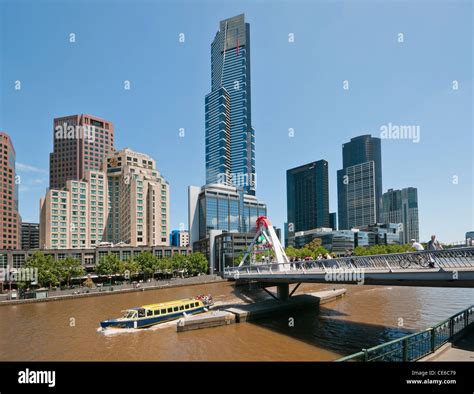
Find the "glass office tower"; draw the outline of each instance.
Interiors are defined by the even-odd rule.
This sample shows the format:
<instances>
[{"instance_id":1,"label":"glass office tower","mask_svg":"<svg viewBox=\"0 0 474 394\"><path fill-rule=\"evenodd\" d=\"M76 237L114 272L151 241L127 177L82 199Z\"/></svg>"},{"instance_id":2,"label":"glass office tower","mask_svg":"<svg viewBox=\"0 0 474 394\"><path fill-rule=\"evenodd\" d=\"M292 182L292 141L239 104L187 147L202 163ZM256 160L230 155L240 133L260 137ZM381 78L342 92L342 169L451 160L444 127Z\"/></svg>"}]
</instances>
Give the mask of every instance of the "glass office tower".
<instances>
[{"instance_id":1,"label":"glass office tower","mask_svg":"<svg viewBox=\"0 0 474 394\"><path fill-rule=\"evenodd\" d=\"M343 168L337 172L338 195L338 221L340 230L349 229L353 227L371 224L381 221L382 177L381 140L370 135L363 135L351 139L350 142L343 144ZM357 191L362 193L358 198ZM357 212L353 211L357 208Z\"/></svg>"},{"instance_id":2,"label":"glass office tower","mask_svg":"<svg viewBox=\"0 0 474 394\"><path fill-rule=\"evenodd\" d=\"M251 124L250 48L250 28L242 14L220 22L220 28L211 44L211 92L205 97L206 141L206 183L230 185L241 187L246 194L255 195L255 132Z\"/></svg>"},{"instance_id":3,"label":"glass office tower","mask_svg":"<svg viewBox=\"0 0 474 394\"><path fill-rule=\"evenodd\" d=\"M419 240L418 200L417 193L417 188L410 187L399 190L390 189L382 195L382 219L383 223L403 223L403 233L402 240L405 244L410 243L411 239Z\"/></svg>"},{"instance_id":4,"label":"glass office tower","mask_svg":"<svg viewBox=\"0 0 474 394\"><path fill-rule=\"evenodd\" d=\"M288 223L293 224L293 231L296 232L325 227L330 227L329 210L328 169L328 162L324 160L315 161L292 169L287 170L287 205Z\"/></svg>"}]
</instances>

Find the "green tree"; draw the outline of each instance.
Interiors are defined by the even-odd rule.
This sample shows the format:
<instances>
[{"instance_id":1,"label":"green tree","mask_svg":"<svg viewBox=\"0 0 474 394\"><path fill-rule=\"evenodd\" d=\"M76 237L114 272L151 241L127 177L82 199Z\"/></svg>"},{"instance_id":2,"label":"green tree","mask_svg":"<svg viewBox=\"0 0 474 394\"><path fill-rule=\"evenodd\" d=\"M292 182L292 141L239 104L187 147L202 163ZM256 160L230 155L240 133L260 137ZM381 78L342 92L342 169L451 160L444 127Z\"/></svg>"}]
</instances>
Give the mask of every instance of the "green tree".
<instances>
[{"instance_id":1,"label":"green tree","mask_svg":"<svg viewBox=\"0 0 474 394\"><path fill-rule=\"evenodd\" d=\"M298 249L297 249L292 246L290 246L285 249L285 252L288 258L294 258L298 257Z\"/></svg>"},{"instance_id":2,"label":"green tree","mask_svg":"<svg viewBox=\"0 0 474 394\"><path fill-rule=\"evenodd\" d=\"M318 248L321 247L322 242L321 238L314 238L313 240L305 245L304 248L311 249L309 250L314 251Z\"/></svg>"},{"instance_id":3,"label":"green tree","mask_svg":"<svg viewBox=\"0 0 474 394\"><path fill-rule=\"evenodd\" d=\"M43 252L36 252L31 256L29 257L25 263L25 267L28 268L37 269L37 274L38 276L37 281L39 286L43 287L47 287L58 286L61 282L61 275L58 262L50 255L46 256Z\"/></svg>"},{"instance_id":4,"label":"green tree","mask_svg":"<svg viewBox=\"0 0 474 394\"><path fill-rule=\"evenodd\" d=\"M186 259L186 256L182 255L178 253L176 253L172 255L171 260L171 265L173 273L176 274L179 272L183 273L182 274L186 273L186 268L187 270L188 266Z\"/></svg>"},{"instance_id":5,"label":"green tree","mask_svg":"<svg viewBox=\"0 0 474 394\"><path fill-rule=\"evenodd\" d=\"M117 255L110 253L109 252L106 256L102 257L96 265L95 270L98 275L112 276L116 274L120 273L121 269L123 269L123 264Z\"/></svg>"},{"instance_id":6,"label":"green tree","mask_svg":"<svg viewBox=\"0 0 474 394\"><path fill-rule=\"evenodd\" d=\"M387 249L386 245L375 245L370 247L369 248L369 255L376 255L387 254Z\"/></svg>"},{"instance_id":7,"label":"green tree","mask_svg":"<svg viewBox=\"0 0 474 394\"><path fill-rule=\"evenodd\" d=\"M356 256L365 256L369 254L369 251L367 247L361 246L359 246L354 249L354 253L352 253Z\"/></svg>"},{"instance_id":8,"label":"green tree","mask_svg":"<svg viewBox=\"0 0 474 394\"><path fill-rule=\"evenodd\" d=\"M172 262L170 257L163 257L165 258L158 259L157 270L158 271L162 274L165 275L171 275L172 273Z\"/></svg>"},{"instance_id":9,"label":"green tree","mask_svg":"<svg viewBox=\"0 0 474 394\"><path fill-rule=\"evenodd\" d=\"M122 263L123 268L123 272L120 272L125 275L126 279L130 279L139 275L140 271L140 267L138 263L132 258L129 258L129 259Z\"/></svg>"},{"instance_id":10,"label":"green tree","mask_svg":"<svg viewBox=\"0 0 474 394\"><path fill-rule=\"evenodd\" d=\"M369 247L365 246L359 246L355 248L354 253L357 256L362 256L383 254L387 254L402 253L414 251L413 247L409 244L394 244L392 245L374 245Z\"/></svg>"},{"instance_id":11,"label":"green tree","mask_svg":"<svg viewBox=\"0 0 474 394\"><path fill-rule=\"evenodd\" d=\"M309 249L304 247L304 248L297 249L297 256L303 259L306 257L311 256L312 256L312 251Z\"/></svg>"},{"instance_id":12,"label":"green tree","mask_svg":"<svg viewBox=\"0 0 474 394\"><path fill-rule=\"evenodd\" d=\"M326 254L330 252L325 248L321 246L320 246L313 250L311 256L315 259L320 255L324 256Z\"/></svg>"},{"instance_id":13,"label":"green tree","mask_svg":"<svg viewBox=\"0 0 474 394\"><path fill-rule=\"evenodd\" d=\"M82 276L84 273L84 269L82 265L80 260L69 256L64 259L58 261L59 274L61 282L66 282L69 287L71 279L74 277Z\"/></svg>"},{"instance_id":14,"label":"green tree","mask_svg":"<svg viewBox=\"0 0 474 394\"><path fill-rule=\"evenodd\" d=\"M400 245L387 245L387 249L388 253L404 253L410 251L414 251L415 249L409 244L402 244Z\"/></svg>"},{"instance_id":15,"label":"green tree","mask_svg":"<svg viewBox=\"0 0 474 394\"><path fill-rule=\"evenodd\" d=\"M240 252L238 255L233 257L233 262L234 266L238 266L239 265L241 261L244 256L245 253L244 252ZM199 253L201 252L196 252ZM248 258L247 259L248 261Z\"/></svg>"},{"instance_id":16,"label":"green tree","mask_svg":"<svg viewBox=\"0 0 474 394\"><path fill-rule=\"evenodd\" d=\"M198 252L194 253L189 254L191 255L186 256L188 261L189 261L189 268L191 272L192 275L202 274L208 272L208 262L206 258L202 253Z\"/></svg>"},{"instance_id":17,"label":"green tree","mask_svg":"<svg viewBox=\"0 0 474 394\"><path fill-rule=\"evenodd\" d=\"M154 273L158 270L158 261L157 257L153 255L150 251L143 251L135 258L137 265L138 263L139 270L144 276L146 280L149 277L153 277Z\"/></svg>"}]
</instances>

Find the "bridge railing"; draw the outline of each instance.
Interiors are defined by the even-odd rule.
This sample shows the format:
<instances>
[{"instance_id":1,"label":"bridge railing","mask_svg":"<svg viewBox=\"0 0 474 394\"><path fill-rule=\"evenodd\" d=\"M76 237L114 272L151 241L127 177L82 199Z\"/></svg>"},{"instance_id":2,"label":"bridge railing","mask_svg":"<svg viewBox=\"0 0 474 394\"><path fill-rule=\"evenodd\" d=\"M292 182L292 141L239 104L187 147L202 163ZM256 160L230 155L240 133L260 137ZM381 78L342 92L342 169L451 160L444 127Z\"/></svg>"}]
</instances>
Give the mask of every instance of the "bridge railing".
<instances>
[{"instance_id":1,"label":"bridge railing","mask_svg":"<svg viewBox=\"0 0 474 394\"><path fill-rule=\"evenodd\" d=\"M387 254L364 256L356 256L328 259L305 261L297 261L286 264L271 263L256 263L239 267L228 267L224 270L225 276L234 276L237 272L240 274L272 274L286 272L299 271L302 273L309 272L313 273L317 272L324 273L331 269L347 269L345 270L358 269L397 272L405 270L409 270L433 267L450 271L455 269L474 268L474 247L465 247L436 251L429 251L409 252L393 254Z\"/></svg>"},{"instance_id":2,"label":"bridge railing","mask_svg":"<svg viewBox=\"0 0 474 394\"><path fill-rule=\"evenodd\" d=\"M391 362L404 361L416 361L434 352L447 342L455 339L463 334L468 330L474 328L474 304L472 306L458 313L430 328L423 331L400 338L353 354L339 359L336 361L363 361L367 362L376 361L387 361Z\"/></svg>"}]
</instances>

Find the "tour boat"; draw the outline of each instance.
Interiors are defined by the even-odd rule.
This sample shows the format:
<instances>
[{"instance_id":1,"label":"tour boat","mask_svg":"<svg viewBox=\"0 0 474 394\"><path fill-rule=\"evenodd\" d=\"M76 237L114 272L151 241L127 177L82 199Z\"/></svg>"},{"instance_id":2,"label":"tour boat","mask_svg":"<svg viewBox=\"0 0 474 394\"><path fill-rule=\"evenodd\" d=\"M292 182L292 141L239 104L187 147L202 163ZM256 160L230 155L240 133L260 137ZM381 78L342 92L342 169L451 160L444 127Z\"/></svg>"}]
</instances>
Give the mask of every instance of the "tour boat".
<instances>
[{"instance_id":1,"label":"tour boat","mask_svg":"<svg viewBox=\"0 0 474 394\"><path fill-rule=\"evenodd\" d=\"M100 322L102 329L111 328L133 328L137 329L150 327L154 325L177 319L187 315L196 314L207 311L212 304L212 297L210 296L198 296L194 298L184 299L155 304L145 305L140 307L127 309L121 317Z\"/></svg>"}]
</instances>

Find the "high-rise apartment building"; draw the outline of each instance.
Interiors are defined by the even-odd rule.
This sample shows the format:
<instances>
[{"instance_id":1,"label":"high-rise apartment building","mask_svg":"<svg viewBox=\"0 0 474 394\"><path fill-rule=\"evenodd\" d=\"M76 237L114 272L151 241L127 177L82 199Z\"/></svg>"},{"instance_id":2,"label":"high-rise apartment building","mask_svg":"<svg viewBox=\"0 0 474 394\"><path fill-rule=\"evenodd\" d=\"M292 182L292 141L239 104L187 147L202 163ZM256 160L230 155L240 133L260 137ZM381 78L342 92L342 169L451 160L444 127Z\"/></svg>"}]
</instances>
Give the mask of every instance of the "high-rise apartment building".
<instances>
[{"instance_id":1,"label":"high-rise apartment building","mask_svg":"<svg viewBox=\"0 0 474 394\"><path fill-rule=\"evenodd\" d=\"M368 225L376 223L381 221L382 175L381 144L380 138L373 137L370 135L363 135L351 139L350 142L343 144L343 168L337 172L338 195L338 216L339 230L351 229L353 227Z\"/></svg>"},{"instance_id":2,"label":"high-rise apartment building","mask_svg":"<svg viewBox=\"0 0 474 394\"><path fill-rule=\"evenodd\" d=\"M82 114L62 117L54 119L53 139L54 139L53 151L50 155L50 189L59 189L65 187L68 180L82 180L88 170L94 171L100 169L103 161L108 155L114 151L114 126L111 122L92 115Z\"/></svg>"},{"instance_id":3,"label":"high-rise apartment building","mask_svg":"<svg viewBox=\"0 0 474 394\"><path fill-rule=\"evenodd\" d=\"M120 151L115 152L107 158L107 169L109 197L109 209L107 225L107 241L113 243L124 243L131 246L169 246L169 185L156 168L156 162L147 155L135 152L127 148Z\"/></svg>"},{"instance_id":4,"label":"high-rise apartment building","mask_svg":"<svg viewBox=\"0 0 474 394\"><path fill-rule=\"evenodd\" d=\"M289 229L295 232L325 227L330 227L329 206L328 162L324 160L315 161L292 169L287 170L287 210Z\"/></svg>"},{"instance_id":5,"label":"high-rise apartment building","mask_svg":"<svg viewBox=\"0 0 474 394\"><path fill-rule=\"evenodd\" d=\"M252 127L251 108L250 49L250 26L245 21L244 14L220 21L220 27L211 45L211 92L205 97L206 161L206 184L215 184L232 185L243 188L246 194L255 195L255 132Z\"/></svg>"},{"instance_id":6,"label":"high-rise apartment building","mask_svg":"<svg viewBox=\"0 0 474 394\"><path fill-rule=\"evenodd\" d=\"M417 193L417 188L409 187L399 190L389 189L382 197L382 219L383 223L402 223L403 229L402 242L406 244L410 243L411 239L419 240L418 200Z\"/></svg>"},{"instance_id":7,"label":"high-rise apartment building","mask_svg":"<svg viewBox=\"0 0 474 394\"><path fill-rule=\"evenodd\" d=\"M99 170L86 169L80 179L66 180L64 188L50 188L41 202L40 213L40 249L63 249L95 247L105 243L122 244L133 246L169 246L169 185L157 170L155 161L146 155L125 149L120 151L113 151L103 160Z\"/></svg>"},{"instance_id":8,"label":"high-rise apartment building","mask_svg":"<svg viewBox=\"0 0 474 394\"><path fill-rule=\"evenodd\" d=\"M21 245L20 228L21 219L19 214L18 191L18 185L16 181L16 153L10 136L4 132L0 132L0 249L20 249Z\"/></svg>"},{"instance_id":9,"label":"high-rise apartment building","mask_svg":"<svg viewBox=\"0 0 474 394\"><path fill-rule=\"evenodd\" d=\"M105 172L87 170L82 181L68 180L65 187L60 189L49 189L40 203L40 249L64 249L87 248L97 246L104 240L108 209L108 186Z\"/></svg>"}]
</instances>

